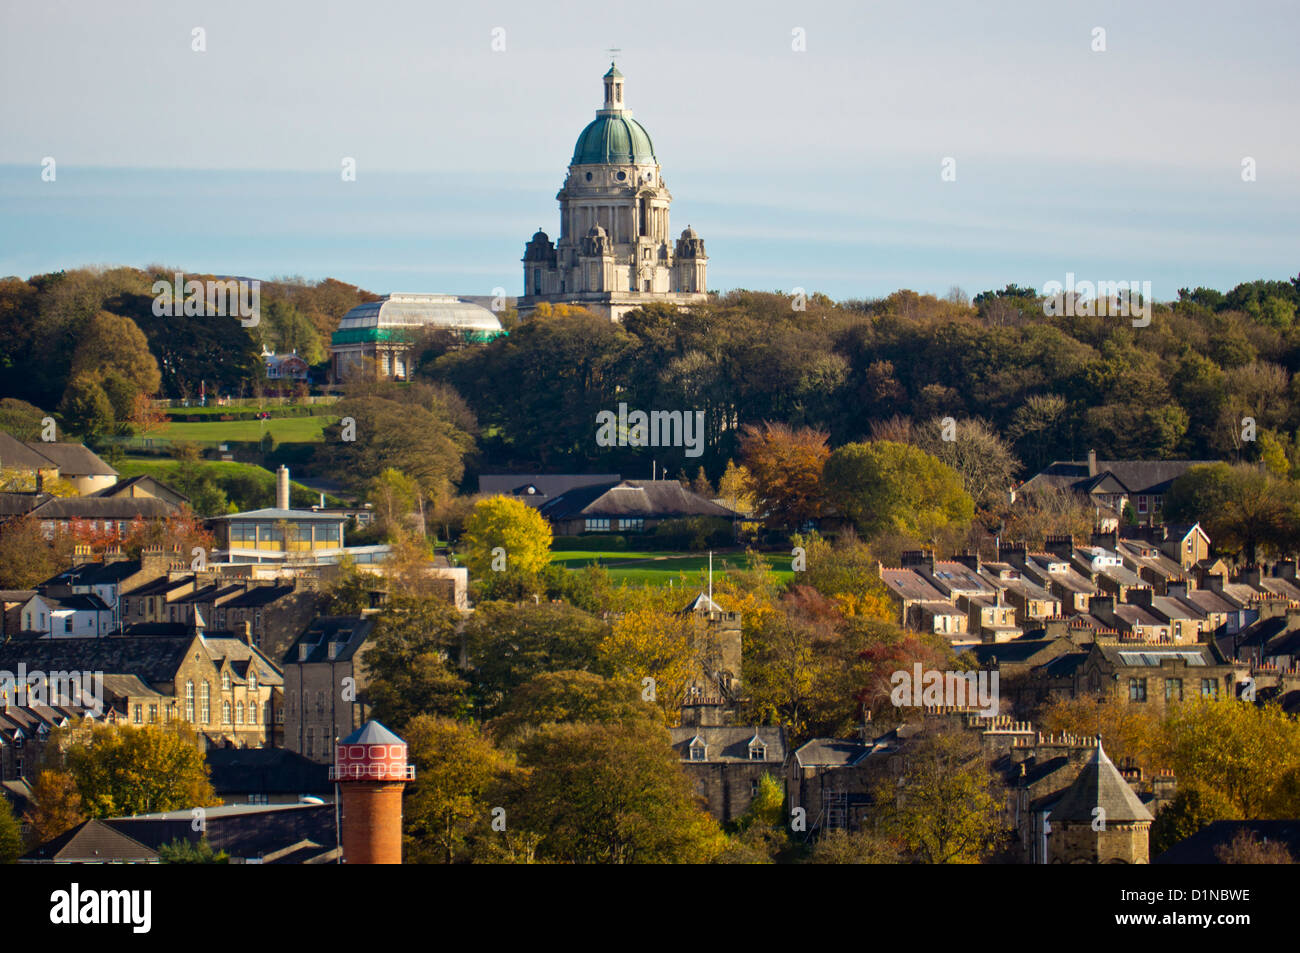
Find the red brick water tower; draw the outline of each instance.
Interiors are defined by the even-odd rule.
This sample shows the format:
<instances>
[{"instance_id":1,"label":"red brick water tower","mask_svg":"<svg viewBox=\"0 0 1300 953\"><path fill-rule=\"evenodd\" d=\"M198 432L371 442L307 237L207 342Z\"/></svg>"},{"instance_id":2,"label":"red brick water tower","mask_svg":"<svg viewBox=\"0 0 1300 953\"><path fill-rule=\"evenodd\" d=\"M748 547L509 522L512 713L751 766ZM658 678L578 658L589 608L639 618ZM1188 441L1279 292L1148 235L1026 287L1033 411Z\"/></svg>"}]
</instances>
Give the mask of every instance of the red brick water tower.
<instances>
[{"instance_id":1,"label":"red brick water tower","mask_svg":"<svg viewBox=\"0 0 1300 953\"><path fill-rule=\"evenodd\" d=\"M402 860L402 797L405 784L414 778L414 767L407 762L407 744L377 721L371 720L336 745L335 763L330 770L330 777L340 785L342 808L341 834L344 864L400 864Z\"/></svg>"}]
</instances>

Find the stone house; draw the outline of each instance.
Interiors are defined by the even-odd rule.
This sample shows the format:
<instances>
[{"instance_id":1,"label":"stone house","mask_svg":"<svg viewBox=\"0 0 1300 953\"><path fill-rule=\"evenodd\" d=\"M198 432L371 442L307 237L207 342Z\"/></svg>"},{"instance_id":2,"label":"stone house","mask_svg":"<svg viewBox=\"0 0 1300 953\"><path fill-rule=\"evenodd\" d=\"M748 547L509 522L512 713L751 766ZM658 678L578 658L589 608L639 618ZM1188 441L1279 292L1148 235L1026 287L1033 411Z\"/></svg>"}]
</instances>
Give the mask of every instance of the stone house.
<instances>
[{"instance_id":1,"label":"stone house","mask_svg":"<svg viewBox=\"0 0 1300 953\"><path fill-rule=\"evenodd\" d=\"M288 647L281 658L284 673L285 709L284 747L318 763L327 764L333 760L335 740L349 735L364 724L368 717L365 690L370 682L363 658L374 630L374 619L361 616L328 616L315 618Z\"/></svg>"}]
</instances>

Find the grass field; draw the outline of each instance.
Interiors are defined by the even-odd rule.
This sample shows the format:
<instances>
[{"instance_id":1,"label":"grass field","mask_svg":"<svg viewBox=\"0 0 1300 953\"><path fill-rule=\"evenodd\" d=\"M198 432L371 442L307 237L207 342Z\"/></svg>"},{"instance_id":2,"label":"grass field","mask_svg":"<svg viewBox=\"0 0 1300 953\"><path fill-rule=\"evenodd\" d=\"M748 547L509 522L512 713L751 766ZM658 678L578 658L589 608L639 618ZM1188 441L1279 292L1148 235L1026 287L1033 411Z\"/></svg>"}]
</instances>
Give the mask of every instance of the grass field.
<instances>
[{"instance_id":1,"label":"grass field","mask_svg":"<svg viewBox=\"0 0 1300 953\"><path fill-rule=\"evenodd\" d=\"M680 585L679 579L684 574L687 578L687 585L694 585L704 578L708 568L708 554L693 553L638 551L623 552L606 551L564 551L553 553L551 562L569 569L579 569L592 563L604 566L613 580L656 585ZM746 561L745 553L714 554L713 560L715 577L726 572L728 567L744 568ZM769 554L774 576L784 582L794 577L790 567L791 557L787 554Z\"/></svg>"},{"instance_id":2,"label":"grass field","mask_svg":"<svg viewBox=\"0 0 1300 953\"><path fill-rule=\"evenodd\" d=\"M204 461L197 464L230 494L236 484L243 486L250 484L257 486L257 499L231 500L249 507L274 506L275 473L257 465L228 461ZM148 475L168 485L175 485L176 481L173 475L181 463L176 460L127 457L115 466L123 479L141 475ZM291 488L295 494L308 494L315 499L317 494L291 479ZM327 494L327 503L333 504L339 502Z\"/></svg>"},{"instance_id":3,"label":"grass field","mask_svg":"<svg viewBox=\"0 0 1300 953\"><path fill-rule=\"evenodd\" d=\"M312 416L275 418L267 420L192 422L175 422L141 436L172 441L198 441L221 442L229 441L256 442L265 434L270 434L279 443L298 443L321 442L323 438L323 428L337 421L337 416Z\"/></svg>"}]
</instances>

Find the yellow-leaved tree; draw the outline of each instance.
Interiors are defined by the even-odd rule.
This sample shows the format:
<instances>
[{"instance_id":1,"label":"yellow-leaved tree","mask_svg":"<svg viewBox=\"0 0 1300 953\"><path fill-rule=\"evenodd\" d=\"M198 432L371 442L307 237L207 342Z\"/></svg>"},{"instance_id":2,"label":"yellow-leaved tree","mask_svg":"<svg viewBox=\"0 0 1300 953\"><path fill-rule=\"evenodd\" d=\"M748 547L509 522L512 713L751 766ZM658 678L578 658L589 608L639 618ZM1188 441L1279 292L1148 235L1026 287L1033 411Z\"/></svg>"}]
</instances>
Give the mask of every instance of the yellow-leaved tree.
<instances>
[{"instance_id":1,"label":"yellow-leaved tree","mask_svg":"<svg viewBox=\"0 0 1300 953\"><path fill-rule=\"evenodd\" d=\"M549 523L533 508L518 500L498 495L478 501L466 522L459 549L460 556L473 575L483 577L493 572L508 572L532 575L539 573L548 565L553 534Z\"/></svg>"},{"instance_id":2,"label":"yellow-leaved tree","mask_svg":"<svg viewBox=\"0 0 1300 953\"><path fill-rule=\"evenodd\" d=\"M597 647L597 656L617 679L631 681L642 688L642 697L658 706L667 725L677 725L688 685L698 670L696 647L697 632L694 620L661 604L655 605L648 602L627 609L614 623L612 631Z\"/></svg>"}]
</instances>

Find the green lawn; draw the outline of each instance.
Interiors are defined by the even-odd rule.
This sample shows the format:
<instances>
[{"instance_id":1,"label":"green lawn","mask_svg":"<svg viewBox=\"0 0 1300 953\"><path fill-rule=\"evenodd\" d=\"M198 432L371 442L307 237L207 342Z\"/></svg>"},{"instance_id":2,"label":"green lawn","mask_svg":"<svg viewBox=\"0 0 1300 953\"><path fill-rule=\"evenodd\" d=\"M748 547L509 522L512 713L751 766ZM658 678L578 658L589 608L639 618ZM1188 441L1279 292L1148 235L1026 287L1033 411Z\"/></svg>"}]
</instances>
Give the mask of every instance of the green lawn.
<instances>
[{"instance_id":1,"label":"green lawn","mask_svg":"<svg viewBox=\"0 0 1300 953\"><path fill-rule=\"evenodd\" d=\"M252 420L238 421L184 422L169 423L160 429L141 435L142 437L177 441L198 441L221 442L229 441L256 442L269 433L277 442L290 443L321 442L323 438L323 428L337 421L338 416L323 416L274 418L266 421Z\"/></svg>"},{"instance_id":2,"label":"green lawn","mask_svg":"<svg viewBox=\"0 0 1300 953\"><path fill-rule=\"evenodd\" d=\"M274 506L275 474L261 466L231 461L202 461L197 464L203 472L211 474L215 481L230 495L238 488L242 498L231 501L249 508ZM174 473L180 465L180 460L128 457L114 466L124 480L141 474L151 476L165 484L175 485ZM291 489L296 497L310 496L314 502L319 496L314 492L291 479ZM337 504L338 500L327 494L327 503ZM258 488L254 495L246 489L250 484Z\"/></svg>"},{"instance_id":3,"label":"green lawn","mask_svg":"<svg viewBox=\"0 0 1300 953\"><path fill-rule=\"evenodd\" d=\"M709 561L707 553L684 553L672 551L594 551L563 551L553 553L551 561L568 569L578 569L591 564L599 564L605 567L614 581L658 585L679 584L680 577L685 573L688 585L694 585L706 576ZM745 553L715 554L713 560L715 577L726 572L728 567L744 568L746 561ZM773 566L773 575L783 582L794 576L790 568L791 558L789 554L767 554Z\"/></svg>"}]
</instances>

